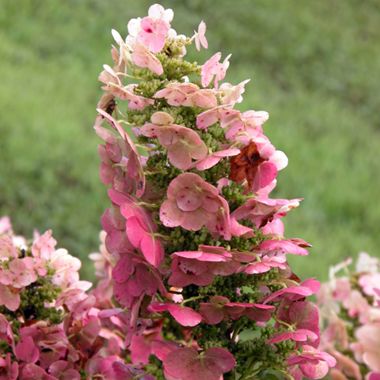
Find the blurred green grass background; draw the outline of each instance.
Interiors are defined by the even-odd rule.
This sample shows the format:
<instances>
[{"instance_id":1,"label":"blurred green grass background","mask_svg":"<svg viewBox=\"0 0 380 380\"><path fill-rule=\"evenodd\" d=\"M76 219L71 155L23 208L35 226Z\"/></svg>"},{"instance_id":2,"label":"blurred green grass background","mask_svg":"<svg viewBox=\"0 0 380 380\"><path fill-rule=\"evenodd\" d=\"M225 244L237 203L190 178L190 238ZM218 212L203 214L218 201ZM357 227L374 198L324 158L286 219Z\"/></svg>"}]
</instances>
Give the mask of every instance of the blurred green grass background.
<instances>
[{"instance_id":1,"label":"blurred green grass background","mask_svg":"<svg viewBox=\"0 0 380 380\"><path fill-rule=\"evenodd\" d=\"M243 107L270 111L270 119L265 127L274 144L289 155L289 167L280 174L278 187L273 195L277 197L305 197L301 207L286 218L287 236L304 238L314 244L309 258L291 258L296 270L303 276L326 278L328 266L363 249L379 257L380 193L379 158L380 148L379 87L380 59L380 3L376 0L328 0L314 1L284 0L171 0L160 3L175 10L174 27L181 33L190 35L202 18L207 22L210 49L196 57L201 64L214 52L233 53L227 80L234 83L251 76ZM16 231L30 236L34 227L42 230L52 228L60 244L85 261L83 272L86 277L91 277L93 271L87 260L88 253L97 249L100 214L108 204L104 188L98 178L97 139L92 129L96 102L101 92L97 77L103 63L110 63L111 27L125 35L128 18L145 15L150 2L143 0L0 0L0 214L11 214Z\"/></svg>"}]
</instances>

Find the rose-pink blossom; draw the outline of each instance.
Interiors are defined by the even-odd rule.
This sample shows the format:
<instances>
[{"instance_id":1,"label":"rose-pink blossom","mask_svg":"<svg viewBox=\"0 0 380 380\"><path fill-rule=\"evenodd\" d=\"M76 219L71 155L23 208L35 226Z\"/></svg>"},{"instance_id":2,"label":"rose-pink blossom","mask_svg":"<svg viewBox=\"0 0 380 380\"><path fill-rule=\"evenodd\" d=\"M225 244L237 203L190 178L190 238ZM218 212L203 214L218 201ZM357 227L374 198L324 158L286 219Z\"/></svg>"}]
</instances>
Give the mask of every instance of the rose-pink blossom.
<instances>
[{"instance_id":1,"label":"rose-pink blossom","mask_svg":"<svg viewBox=\"0 0 380 380\"><path fill-rule=\"evenodd\" d=\"M214 87L217 88L218 86L218 82L224 79L227 70L229 66L229 59L231 55L227 56L222 63L220 61L221 57L221 53L219 52L215 54L208 60L203 64L201 72L201 82L203 87L207 87L214 79Z\"/></svg>"},{"instance_id":2,"label":"rose-pink blossom","mask_svg":"<svg viewBox=\"0 0 380 380\"><path fill-rule=\"evenodd\" d=\"M110 189L108 193L113 203L120 207L120 213L126 219L125 229L128 238L133 247L139 248L147 261L153 266L158 267L162 261L164 253L163 247L159 239L155 236L156 226L153 222L150 216L145 209L137 204L137 201L128 195L120 193L114 190Z\"/></svg>"},{"instance_id":3,"label":"rose-pink blossom","mask_svg":"<svg viewBox=\"0 0 380 380\"><path fill-rule=\"evenodd\" d=\"M167 355L164 361L164 369L166 377L172 380L194 380L195 375L198 379L219 380L223 374L232 370L236 363L232 354L224 348L210 348L206 351L200 354L195 349L185 347L173 351Z\"/></svg>"},{"instance_id":4,"label":"rose-pink blossom","mask_svg":"<svg viewBox=\"0 0 380 380\"><path fill-rule=\"evenodd\" d=\"M112 184L116 190L135 193L139 197L143 195L145 188L145 177L140 156L133 142L118 122L110 115L101 109L97 109L100 116L94 128L99 136L106 142L105 146L99 151L102 159L101 172L101 179L106 184ZM103 119L109 123L113 130L117 132L116 136L106 129L99 126Z\"/></svg>"},{"instance_id":5,"label":"rose-pink blossom","mask_svg":"<svg viewBox=\"0 0 380 380\"><path fill-rule=\"evenodd\" d=\"M161 313L165 311L169 312L176 321L183 326L188 326L193 327L199 324L202 320L202 316L198 313L189 307L183 306L177 304L161 303L152 303L149 307L149 311Z\"/></svg>"}]
</instances>

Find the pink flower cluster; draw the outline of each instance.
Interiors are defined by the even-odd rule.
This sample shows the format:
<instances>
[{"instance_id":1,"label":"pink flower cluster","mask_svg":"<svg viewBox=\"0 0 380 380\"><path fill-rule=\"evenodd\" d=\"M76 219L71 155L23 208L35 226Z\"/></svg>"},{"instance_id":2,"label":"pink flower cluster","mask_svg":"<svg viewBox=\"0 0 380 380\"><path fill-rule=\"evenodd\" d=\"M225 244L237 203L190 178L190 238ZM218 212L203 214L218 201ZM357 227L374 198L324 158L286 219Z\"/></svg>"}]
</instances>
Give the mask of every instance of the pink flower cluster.
<instances>
[{"instance_id":1,"label":"pink flower cluster","mask_svg":"<svg viewBox=\"0 0 380 380\"><path fill-rule=\"evenodd\" d=\"M380 260L365 253L360 253L355 269L351 269L352 260L350 259L330 269L330 281L323 284L318 296L318 302L321 308L323 320L322 346L337 359L337 367L331 371L331 377L335 380L346 380L350 379L361 380L375 380L380 378Z\"/></svg>"},{"instance_id":2,"label":"pink flower cluster","mask_svg":"<svg viewBox=\"0 0 380 380\"><path fill-rule=\"evenodd\" d=\"M80 261L72 256L64 249L55 249L57 243L50 230L41 235L35 234L32 244L28 244L27 240L14 234L8 217L2 217L0 221L0 258L1 262L0 329L0 379L9 380L60 380L69 379L74 380L98 378L113 380L133 379L136 374L136 369L124 363L125 342L128 331L128 321L123 311L115 306L112 301L111 270L113 260L102 243L100 254L92 254L100 284L89 293L85 292L91 287L91 283L79 280ZM104 233L100 236L104 239Z\"/></svg>"},{"instance_id":3,"label":"pink flower cluster","mask_svg":"<svg viewBox=\"0 0 380 380\"><path fill-rule=\"evenodd\" d=\"M170 380L222 379L224 374L234 371L234 378L239 378L246 359L232 354L231 346L239 344L240 334L237 322L244 319L254 328L272 329L272 336L264 341L274 353L280 351L282 342L287 341L291 349L286 355L280 371L285 370L297 380L305 376L311 379L321 379L335 363L335 359L327 353L319 351L318 309L305 298L318 292L319 283L312 279L301 282L287 263L287 254L307 255L309 244L301 239L285 239L282 218L292 209L299 205L300 200L272 199L268 196L276 185L278 172L287 166L286 155L274 147L264 133L263 126L269 115L264 111L239 111L233 107L241 101L248 80L238 84L222 83L227 73L230 56L222 60L221 53L216 53L201 66L185 60L186 48L194 42L197 49L207 48L206 24L202 21L192 38L177 34L171 27L173 11L156 4L151 6L147 17L132 19L128 24L128 35L124 40L116 30L112 32L117 45L112 48L113 67L105 65L99 78L105 92L99 103L95 129L104 143L99 149L101 160L100 177L109 186L108 195L113 205L102 217L106 248L111 261L114 297L127 311L128 334L125 343L129 358L136 371L144 370ZM230 336L221 331L219 344L214 346L203 343L209 326L229 326ZM263 357L253 370L265 374L272 364ZM218 281L227 284L227 278L245 280L242 284L217 288ZM126 100L127 114L121 110ZM137 83L129 83L130 78L138 79Z\"/></svg>"},{"instance_id":4,"label":"pink flower cluster","mask_svg":"<svg viewBox=\"0 0 380 380\"><path fill-rule=\"evenodd\" d=\"M62 297L72 289L81 288L87 284L79 281L79 270L81 266L80 260L72 256L64 249L56 249L56 242L50 230L41 235L35 233L34 239L32 245L28 247L27 242L23 237L14 235L8 217L2 217L0 221L0 261L0 305L10 312L17 312L20 307L22 294L26 288L37 286L42 279L48 278L52 285L60 289Z\"/></svg>"}]
</instances>

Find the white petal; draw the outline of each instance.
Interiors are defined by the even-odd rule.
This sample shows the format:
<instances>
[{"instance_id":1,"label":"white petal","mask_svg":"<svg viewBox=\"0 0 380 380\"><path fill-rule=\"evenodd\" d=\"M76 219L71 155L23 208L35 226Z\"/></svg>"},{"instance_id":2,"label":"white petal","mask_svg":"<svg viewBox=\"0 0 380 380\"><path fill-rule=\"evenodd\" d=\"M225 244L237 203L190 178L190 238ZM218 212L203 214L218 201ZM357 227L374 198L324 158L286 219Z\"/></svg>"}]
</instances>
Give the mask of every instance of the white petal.
<instances>
[{"instance_id":1,"label":"white petal","mask_svg":"<svg viewBox=\"0 0 380 380\"><path fill-rule=\"evenodd\" d=\"M278 170L281 170L285 168L288 164L288 159L285 153L281 151L277 150L271 157L270 159L276 166Z\"/></svg>"},{"instance_id":2,"label":"white petal","mask_svg":"<svg viewBox=\"0 0 380 380\"><path fill-rule=\"evenodd\" d=\"M113 37L115 41L118 45L122 45L124 41L119 32L114 29L112 29L111 32Z\"/></svg>"},{"instance_id":3,"label":"white petal","mask_svg":"<svg viewBox=\"0 0 380 380\"><path fill-rule=\"evenodd\" d=\"M127 26L129 35L133 37L136 37L139 32L141 28L141 18L134 18L129 21Z\"/></svg>"}]
</instances>

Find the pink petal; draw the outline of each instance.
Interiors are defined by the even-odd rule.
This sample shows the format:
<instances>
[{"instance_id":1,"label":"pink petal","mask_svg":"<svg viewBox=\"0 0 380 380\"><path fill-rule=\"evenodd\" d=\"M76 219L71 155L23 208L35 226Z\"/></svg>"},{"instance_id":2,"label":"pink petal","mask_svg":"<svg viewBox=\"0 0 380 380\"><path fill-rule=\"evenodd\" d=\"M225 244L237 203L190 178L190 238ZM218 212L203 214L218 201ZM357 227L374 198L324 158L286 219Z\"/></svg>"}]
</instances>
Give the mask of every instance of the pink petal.
<instances>
[{"instance_id":1,"label":"pink petal","mask_svg":"<svg viewBox=\"0 0 380 380\"><path fill-rule=\"evenodd\" d=\"M172 315L175 320L183 326L188 326L192 327L198 325L202 320L202 316L189 307L185 307L177 305L169 305L168 312Z\"/></svg>"},{"instance_id":2,"label":"pink petal","mask_svg":"<svg viewBox=\"0 0 380 380\"><path fill-rule=\"evenodd\" d=\"M15 354L18 360L23 361L29 363L36 363L40 356L38 347L35 344L31 336L27 336L21 338L20 342L16 345L15 350Z\"/></svg>"},{"instance_id":3,"label":"pink petal","mask_svg":"<svg viewBox=\"0 0 380 380\"><path fill-rule=\"evenodd\" d=\"M257 170L252 186L252 190L256 192L257 191L267 186L268 185L276 178L277 174L277 169L275 165L273 163L269 162L264 162L258 166Z\"/></svg>"},{"instance_id":4,"label":"pink petal","mask_svg":"<svg viewBox=\"0 0 380 380\"><path fill-rule=\"evenodd\" d=\"M176 227L182 224L183 214L173 201L169 200L165 200L162 204L160 208L160 219L163 224L167 227Z\"/></svg>"},{"instance_id":5,"label":"pink petal","mask_svg":"<svg viewBox=\"0 0 380 380\"><path fill-rule=\"evenodd\" d=\"M201 302L199 311L203 318L204 322L211 325L215 325L219 323L224 319L224 315L223 308L216 305L214 305L210 303L202 303Z\"/></svg>"},{"instance_id":6,"label":"pink petal","mask_svg":"<svg viewBox=\"0 0 380 380\"><path fill-rule=\"evenodd\" d=\"M141 250L144 256L149 263L155 267L159 267L163 259L164 253L162 246L158 239L151 235L147 234L143 238L141 242Z\"/></svg>"}]
</instances>

